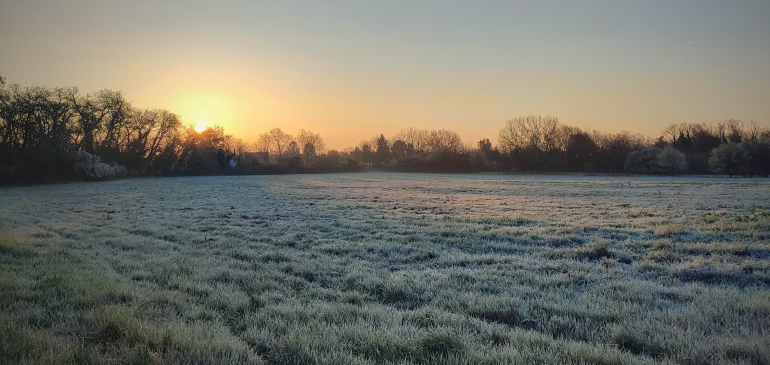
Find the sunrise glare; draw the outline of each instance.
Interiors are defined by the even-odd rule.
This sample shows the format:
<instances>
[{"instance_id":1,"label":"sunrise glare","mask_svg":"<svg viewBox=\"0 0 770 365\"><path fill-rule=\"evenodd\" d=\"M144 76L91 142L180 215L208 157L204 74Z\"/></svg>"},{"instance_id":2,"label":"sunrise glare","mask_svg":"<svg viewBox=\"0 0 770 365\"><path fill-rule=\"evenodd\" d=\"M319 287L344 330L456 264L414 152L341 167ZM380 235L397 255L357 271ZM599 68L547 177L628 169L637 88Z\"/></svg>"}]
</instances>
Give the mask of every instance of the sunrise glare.
<instances>
[{"instance_id":1,"label":"sunrise glare","mask_svg":"<svg viewBox=\"0 0 770 365\"><path fill-rule=\"evenodd\" d=\"M196 132L200 133L206 130L207 126L207 123L203 122L197 122L199 123L195 124L194 129Z\"/></svg>"}]
</instances>

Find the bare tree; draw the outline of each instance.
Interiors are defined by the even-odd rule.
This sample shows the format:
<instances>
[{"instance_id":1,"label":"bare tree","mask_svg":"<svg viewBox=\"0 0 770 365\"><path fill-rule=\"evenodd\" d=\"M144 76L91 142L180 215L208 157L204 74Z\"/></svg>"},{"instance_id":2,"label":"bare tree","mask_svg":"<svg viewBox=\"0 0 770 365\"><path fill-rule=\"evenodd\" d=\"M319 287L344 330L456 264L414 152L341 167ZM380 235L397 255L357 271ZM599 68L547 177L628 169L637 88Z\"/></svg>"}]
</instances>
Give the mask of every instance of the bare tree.
<instances>
[{"instance_id":1,"label":"bare tree","mask_svg":"<svg viewBox=\"0 0 770 365\"><path fill-rule=\"evenodd\" d=\"M124 148L128 138L129 130L128 126L131 107L125 97L124 93L119 91L103 90L97 93L99 104L106 114L100 131L101 136L100 147L105 148L111 148L119 151Z\"/></svg>"},{"instance_id":2,"label":"bare tree","mask_svg":"<svg viewBox=\"0 0 770 365\"><path fill-rule=\"evenodd\" d=\"M229 147L228 145L228 150L232 151L236 156L244 156L248 151L248 147L246 143L241 139L232 139L230 145Z\"/></svg>"},{"instance_id":3,"label":"bare tree","mask_svg":"<svg viewBox=\"0 0 770 365\"><path fill-rule=\"evenodd\" d=\"M90 153L94 152L99 143L100 132L102 131L103 124L109 116L109 91L104 91L95 93L91 93L84 96L79 96L77 88L72 88L69 98L78 117L78 128L76 132L75 138L77 146L76 150L84 150Z\"/></svg>"},{"instance_id":4,"label":"bare tree","mask_svg":"<svg viewBox=\"0 0 770 365\"><path fill-rule=\"evenodd\" d=\"M295 139L289 134L285 133L279 128L274 128L268 132L260 135L257 144L257 150L260 152L266 152L270 155L279 157L286 153L289 147L289 144Z\"/></svg>"},{"instance_id":5,"label":"bare tree","mask_svg":"<svg viewBox=\"0 0 770 365\"><path fill-rule=\"evenodd\" d=\"M764 128L754 121L749 122L748 130L746 133L746 138L750 141L755 142L763 139L770 135L770 128Z\"/></svg>"},{"instance_id":6,"label":"bare tree","mask_svg":"<svg viewBox=\"0 0 770 365\"><path fill-rule=\"evenodd\" d=\"M740 120L730 119L726 119L725 123L727 135L727 140L732 143L739 143L743 141L745 132L743 131L744 126L744 122Z\"/></svg>"},{"instance_id":7,"label":"bare tree","mask_svg":"<svg viewBox=\"0 0 770 365\"><path fill-rule=\"evenodd\" d=\"M663 133L664 140L671 144L675 143L679 135L680 135L681 129L680 125L676 124L670 124L662 130L662 135Z\"/></svg>"},{"instance_id":8,"label":"bare tree","mask_svg":"<svg viewBox=\"0 0 770 365\"><path fill-rule=\"evenodd\" d=\"M75 117L75 112L71 104L67 101L66 96L70 93L69 88L56 88L51 91L46 99L44 108L46 114L46 118L49 122L47 126L46 133L47 145L51 153L62 154L69 150L71 143L71 133L73 128Z\"/></svg>"},{"instance_id":9,"label":"bare tree","mask_svg":"<svg viewBox=\"0 0 770 365\"><path fill-rule=\"evenodd\" d=\"M257 152L267 154L269 155L269 153L271 146L271 142L269 134L265 133L261 134L260 134L257 140L254 145L254 150Z\"/></svg>"},{"instance_id":10,"label":"bare tree","mask_svg":"<svg viewBox=\"0 0 770 365\"><path fill-rule=\"evenodd\" d=\"M444 149L456 153L462 151L464 148L461 137L454 131L443 129L430 131L428 143L429 151L435 151L440 149Z\"/></svg>"},{"instance_id":11,"label":"bare tree","mask_svg":"<svg viewBox=\"0 0 770 365\"><path fill-rule=\"evenodd\" d=\"M559 125L557 130L556 137L555 149L562 151L567 151L574 136L583 134L582 130L577 127L566 125Z\"/></svg>"},{"instance_id":12,"label":"bare tree","mask_svg":"<svg viewBox=\"0 0 770 365\"><path fill-rule=\"evenodd\" d=\"M11 90L5 88L6 82L4 77L0 76L0 145L7 145L11 147L12 141L12 131L14 126L15 114Z\"/></svg>"},{"instance_id":13,"label":"bare tree","mask_svg":"<svg viewBox=\"0 0 770 365\"><path fill-rule=\"evenodd\" d=\"M407 145L412 144L414 152L429 152L430 150L429 144L431 131L413 128L407 128L400 131L394 135L391 139L393 141L401 140Z\"/></svg>"},{"instance_id":14,"label":"bare tree","mask_svg":"<svg viewBox=\"0 0 770 365\"><path fill-rule=\"evenodd\" d=\"M325 144L318 133L314 133L303 129L299 131L297 139L300 148L307 161L310 161L315 155L320 154L324 154L326 149Z\"/></svg>"},{"instance_id":15,"label":"bare tree","mask_svg":"<svg viewBox=\"0 0 770 365\"><path fill-rule=\"evenodd\" d=\"M174 154L174 145L179 139L178 132L182 125L181 121L177 115L166 110L158 109L149 109L145 110L134 110L130 119L129 128L126 146L123 152L130 156L134 161L135 167L144 169L153 164L157 157L162 154Z\"/></svg>"},{"instance_id":16,"label":"bare tree","mask_svg":"<svg viewBox=\"0 0 770 365\"><path fill-rule=\"evenodd\" d=\"M550 116L541 116L529 115L508 120L503 128L499 133L499 144L504 151L509 153L516 150L529 149L537 149L543 151L550 151L555 149L557 145L558 135L558 118Z\"/></svg>"}]
</instances>

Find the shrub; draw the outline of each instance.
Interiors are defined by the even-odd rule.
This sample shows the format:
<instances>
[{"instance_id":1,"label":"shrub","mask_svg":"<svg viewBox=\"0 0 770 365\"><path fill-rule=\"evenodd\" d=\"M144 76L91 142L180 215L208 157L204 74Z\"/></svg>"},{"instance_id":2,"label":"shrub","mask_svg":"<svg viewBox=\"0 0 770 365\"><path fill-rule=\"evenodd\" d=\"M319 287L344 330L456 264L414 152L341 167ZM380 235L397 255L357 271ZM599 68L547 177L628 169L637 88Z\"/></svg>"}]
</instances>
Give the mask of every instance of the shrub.
<instances>
[{"instance_id":1,"label":"shrub","mask_svg":"<svg viewBox=\"0 0 770 365\"><path fill-rule=\"evenodd\" d=\"M657 147L650 147L630 153L624 167L627 172L646 174L656 174L661 172L661 168L658 162L658 155L663 151Z\"/></svg>"},{"instance_id":2,"label":"shrub","mask_svg":"<svg viewBox=\"0 0 770 365\"><path fill-rule=\"evenodd\" d=\"M709 167L711 171L720 174L727 174L731 176L736 175L745 175L748 170L748 166L750 155L748 150L744 144L732 143L723 144L713 150L710 155L709 162Z\"/></svg>"},{"instance_id":3,"label":"shrub","mask_svg":"<svg viewBox=\"0 0 770 365\"><path fill-rule=\"evenodd\" d=\"M79 151L71 153L70 157L73 163L73 168L76 173L93 179L97 179L120 176L123 176L127 174L127 170L125 166L116 164L106 164L97 156L84 151Z\"/></svg>"},{"instance_id":4,"label":"shrub","mask_svg":"<svg viewBox=\"0 0 770 365\"><path fill-rule=\"evenodd\" d=\"M687 170L689 166L685 156L682 152L670 146L668 146L659 153L657 158L658 164L663 170L672 175L674 175L678 172L682 172Z\"/></svg>"}]
</instances>

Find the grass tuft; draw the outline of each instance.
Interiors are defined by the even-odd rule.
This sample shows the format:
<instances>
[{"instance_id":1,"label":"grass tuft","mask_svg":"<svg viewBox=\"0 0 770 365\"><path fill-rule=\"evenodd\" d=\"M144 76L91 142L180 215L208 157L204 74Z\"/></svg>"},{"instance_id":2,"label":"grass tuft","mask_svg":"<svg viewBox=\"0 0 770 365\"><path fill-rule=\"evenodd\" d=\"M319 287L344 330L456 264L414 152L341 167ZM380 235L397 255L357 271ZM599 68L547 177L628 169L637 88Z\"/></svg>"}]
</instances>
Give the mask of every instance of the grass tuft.
<instances>
[{"instance_id":1,"label":"grass tuft","mask_svg":"<svg viewBox=\"0 0 770 365\"><path fill-rule=\"evenodd\" d=\"M612 332L609 339L609 343L617 346L621 349L639 355L643 355L658 358L664 355L665 351L664 347L650 341L643 335L632 331L623 327L616 327Z\"/></svg>"},{"instance_id":2,"label":"grass tuft","mask_svg":"<svg viewBox=\"0 0 770 365\"><path fill-rule=\"evenodd\" d=\"M27 245L19 243L12 234L10 230L5 228L0 228L0 254L4 254L16 256L33 256L37 254L35 250L31 247Z\"/></svg>"},{"instance_id":3,"label":"grass tuft","mask_svg":"<svg viewBox=\"0 0 770 365\"><path fill-rule=\"evenodd\" d=\"M461 355L466 346L461 335L451 328L435 328L427 331L420 341L420 347L429 357L437 355L440 356Z\"/></svg>"},{"instance_id":4,"label":"grass tuft","mask_svg":"<svg viewBox=\"0 0 770 365\"><path fill-rule=\"evenodd\" d=\"M574 251L577 258L582 259L588 260L595 261L599 260L603 258L615 258L615 253L609 248L609 244L605 242L599 242L595 243L589 244Z\"/></svg>"}]
</instances>

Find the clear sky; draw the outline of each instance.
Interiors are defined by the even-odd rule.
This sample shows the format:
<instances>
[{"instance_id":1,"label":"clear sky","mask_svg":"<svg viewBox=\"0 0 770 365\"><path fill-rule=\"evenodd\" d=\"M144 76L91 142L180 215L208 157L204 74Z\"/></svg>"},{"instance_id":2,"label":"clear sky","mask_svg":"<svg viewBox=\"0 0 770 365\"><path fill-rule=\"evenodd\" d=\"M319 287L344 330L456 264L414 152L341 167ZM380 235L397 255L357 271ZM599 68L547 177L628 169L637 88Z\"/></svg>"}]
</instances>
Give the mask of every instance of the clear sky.
<instances>
[{"instance_id":1,"label":"clear sky","mask_svg":"<svg viewBox=\"0 0 770 365\"><path fill-rule=\"evenodd\" d=\"M522 115L545 114L558 116L561 122L589 129L638 132L655 135L667 124L685 122L714 122L730 118L752 120L770 127L770 0L448 1L332 1L272 1L226 0L214 1L0 0L0 73L13 83L53 86L78 86L84 93L105 88L124 91L136 107L161 107L180 114L186 123L220 124L229 133L248 142L275 126L294 134L301 128L320 133L329 147L341 149L378 133L390 135L405 127L454 129L470 144L486 136L494 141L505 120Z\"/></svg>"}]
</instances>

